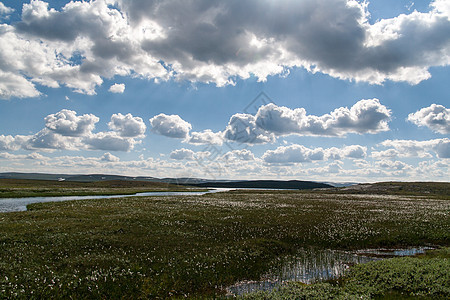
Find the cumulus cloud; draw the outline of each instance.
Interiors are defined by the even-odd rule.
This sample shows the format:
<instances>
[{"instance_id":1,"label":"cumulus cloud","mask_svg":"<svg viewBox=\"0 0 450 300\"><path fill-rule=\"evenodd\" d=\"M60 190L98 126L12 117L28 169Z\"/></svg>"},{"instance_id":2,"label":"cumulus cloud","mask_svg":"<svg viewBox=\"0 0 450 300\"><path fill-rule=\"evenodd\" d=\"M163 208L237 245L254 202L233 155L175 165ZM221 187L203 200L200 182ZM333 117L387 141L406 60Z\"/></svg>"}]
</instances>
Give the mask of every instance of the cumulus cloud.
<instances>
[{"instance_id":1,"label":"cumulus cloud","mask_svg":"<svg viewBox=\"0 0 450 300\"><path fill-rule=\"evenodd\" d=\"M275 141L275 137L273 133L270 133L262 129L257 126L255 116L248 114L236 114L231 117L227 126L224 132L224 136L226 139L240 143L254 144L269 143Z\"/></svg>"},{"instance_id":2,"label":"cumulus cloud","mask_svg":"<svg viewBox=\"0 0 450 300\"><path fill-rule=\"evenodd\" d=\"M171 159L180 160L193 160L195 156L195 152L189 149L181 148L183 149L178 149L173 151L170 153L170 157Z\"/></svg>"},{"instance_id":3,"label":"cumulus cloud","mask_svg":"<svg viewBox=\"0 0 450 300\"><path fill-rule=\"evenodd\" d=\"M0 135L0 150L20 150L18 149L31 150L43 149L50 150L70 150L74 151L83 150L127 151L132 150L136 144L141 143L137 139L143 138L146 127L142 119L138 117L134 117L130 114L125 115L119 114L112 115L111 121L108 125L112 131L94 133L95 125L99 120L97 116L90 114L79 115L74 111L64 109L54 114L51 114L44 118L45 123L45 127L33 135L27 136L22 135L10 136Z\"/></svg>"},{"instance_id":4,"label":"cumulus cloud","mask_svg":"<svg viewBox=\"0 0 450 300\"><path fill-rule=\"evenodd\" d=\"M14 10L15 9L5 6L1 1L0 3L0 15L4 15L12 13Z\"/></svg>"},{"instance_id":5,"label":"cumulus cloud","mask_svg":"<svg viewBox=\"0 0 450 300\"><path fill-rule=\"evenodd\" d=\"M403 162L399 161L398 161L387 160L377 161L376 165L382 168L387 169L402 170L411 169L411 166Z\"/></svg>"},{"instance_id":6,"label":"cumulus cloud","mask_svg":"<svg viewBox=\"0 0 450 300\"><path fill-rule=\"evenodd\" d=\"M395 149L387 149L389 150L379 151L372 151L371 153L371 157L378 159L388 158L391 159L401 156L401 154Z\"/></svg>"},{"instance_id":7,"label":"cumulus cloud","mask_svg":"<svg viewBox=\"0 0 450 300\"><path fill-rule=\"evenodd\" d=\"M112 155L112 154L108 152L104 154L100 159L101 161L110 162L118 162L121 160L116 156Z\"/></svg>"},{"instance_id":8,"label":"cumulus cloud","mask_svg":"<svg viewBox=\"0 0 450 300\"><path fill-rule=\"evenodd\" d=\"M291 163L299 163L304 162L319 161L324 159L325 154L323 148L310 149L301 145L294 144L289 146L281 146L274 150L270 150L266 151L262 157L263 160L268 163L278 163L282 164Z\"/></svg>"},{"instance_id":9,"label":"cumulus cloud","mask_svg":"<svg viewBox=\"0 0 450 300\"><path fill-rule=\"evenodd\" d=\"M58 133L47 128L44 128L22 143L22 148L29 150L39 149L60 150L79 150L82 148L81 139L80 137L66 136Z\"/></svg>"},{"instance_id":10,"label":"cumulus cloud","mask_svg":"<svg viewBox=\"0 0 450 300\"><path fill-rule=\"evenodd\" d=\"M121 0L113 2L107 0L71 1L58 10L50 7L48 3L40 0L34 0L23 5L21 20L12 25L0 24L0 54L1 58L0 71L8 75L9 84L2 80L0 97L31 97L39 94L34 83L56 88L63 85L81 93L94 94L96 87L102 84L104 78L133 75L142 78L188 80L222 85L233 84L236 77L246 79L253 75L263 82L269 75L286 74L290 68L301 67L312 72L321 72L337 78L380 84L387 80L400 81L416 84L430 77L429 68L435 66L446 66L450 64L449 45L450 14L446 0L433 0L428 12L412 12L369 24L367 3L351 0L283 1L260 0L238 1L215 1L203 0L187 2L175 0L161 2L133 0ZM3 5L0 11L10 11Z\"/></svg>"},{"instance_id":11,"label":"cumulus cloud","mask_svg":"<svg viewBox=\"0 0 450 300\"><path fill-rule=\"evenodd\" d=\"M274 150L267 150L261 158L267 163L272 163L285 164L307 162L317 161L336 160L336 161L347 158L350 159L361 159L366 157L367 148L363 146L357 145L346 146L341 148L331 147L333 148L324 149L320 147L313 149L305 147L302 145L295 144L288 146L281 146Z\"/></svg>"},{"instance_id":12,"label":"cumulus cloud","mask_svg":"<svg viewBox=\"0 0 450 300\"><path fill-rule=\"evenodd\" d=\"M359 100L351 108L341 107L336 109L330 113L321 116L307 115L306 110L302 108L291 109L270 103L259 108L255 116L248 114L236 114L232 116L224 132L224 137L231 141L250 144L257 144L274 142L277 136L281 136L294 134L299 135L336 136L344 136L349 133L353 133L362 134L367 133L374 134L389 130L388 123L391 116L391 111L385 106L380 103L378 99Z\"/></svg>"},{"instance_id":13,"label":"cumulus cloud","mask_svg":"<svg viewBox=\"0 0 450 300\"><path fill-rule=\"evenodd\" d=\"M366 157L367 155L367 147L359 145L352 145L350 146L346 146L340 149L335 147L330 148L325 150L325 155L327 159L331 159L338 160L346 158L357 159L361 159Z\"/></svg>"},{"instance_id":14,"label":"cumulus cloud","mask_svg":"<svg viewBox=\"0 0 450 300\"><path fill-rule=\"evenodd\" d=\"M327 114L321 116L307 115L305 108L290 109L286 107L280 107L272 103L260 107L256 115L256 124L260 128L278 135L286 135L290 134L307 135L336 136L342 136L348 133L357 133L361 134L366 133L376 133L389 130L387 123L390 119L391 114L390 110L380 103L378 99L370 99L368 100L360 100L350 108L345 107L341 107Z\"/></svg>"},{"instance_id":15,"label":"cumulus cloud","mask_svg":"<svg viewBox=\"0 0 450 300\"><path fill-rule=\"evenodd\" d=\"M6 135L0 135L0 150L4 150L9 151L19 150L22 146L26 144L26 143L30 138L30 136L25 136L19 135L13 136L9 135L5 136Z\"/></svg>"},{"instance_id":16,"label":"cumulus cloud","mask_svg":"<svg viewBox=\"0 0 450 300\"><path fill-rule=\"evenodd\" d=\"M230 151L226 153L222 156L222 159L229 162L240 161L253 161L255 160L255 156L254 155L250 150L246 149L242 149L240 150L236 150Z\"/></svg>"},{"instance_id":17,"label":"cumulus cloud","mask_svg":"<svg viewBox=\"0 0 450 300\"><path fill-rule=\"evenodd\" d=\"M442 139L434 146L434 150L439 158L450 158L450 139Z\"/></svg>"},{"instance_id":18,"label":"cumulus cloud","mask_svg":"<svg viewBox=\"0 0 450 300\"><path fill-rule=\"evenodd\" d=\"M115 131L122 137L135 138L140 137L140 138L144 137L144 134L146 130L146 126L142 118L138 117L134 117L129 113L125 115L120 113L112 115L111 120L108 125L111 130Z\"/></svg>"},{"instance_id":19,"label":"cumulus cloud","mask_svg":"<svg viewBox=\"0 0 450 300\"><path fill-rule=\"evenodd\" d=\"M427 127L436 132L443 134L450 134L450 110L441 105L433 104L430 107L423 108L416 112L408 115L408 120L419 126L423 126Z\"/></svg>"},{"instance_id":20,"label":"cumulus cloud","mask_svg":"<svg viewBox=\"0 0 450 300\"><path fill-rule=\"evenodd\" d=\"M201 132L191 132L190 134L185 140L186 143L195 144L201 144L218 145L222 145L223 143L223 133L221 132L214 132L208 129Z\"/></svg>"},{"instance_id":21,"label":"cumulus cloud","mask_svg":"<svg viewBox=\"0 0 450 300\"><path fill-rule=\"evenodd\" d=\"M13 97L22 98L32 97L36 97L40 95L40 92L36 89L34 84L30 82L26 79L21 76L11 72L5 72L0 69L0 99L9 99ZM2 42L2 38L0 36L0 42ZM0 59L2 55L0 52Z\"/></svg>"},{"instance_id":22,"label":"cumulus cloud","mask_svg":"<svg viewBox=\"0 0 450 300\"><path fill-rule=\"evenodd\" d=\"M99 118L94 115L90 114L86 114L78 117L75 111L64 109L59 112L55 114L51 114L45 117L45 126L53 132L65 136L83 136L90 133L95 128L95 124L99 121Z\"/></svg>"},{"instance_id":23,"label":"cumulus cloud","mask_svg":"<svg viewBox=\"0 0 450 300\"><path fill-rule=\"evenodd\" d=\"M182 160L193 161L191 160L203 161L211 156L211 152L207 151L201 151L195 152L189 149L188 149L183 148L172 151L170 154L170 158L176 160ZM199 168L200 165L197 163L194 163L189 165L194 167ZM211 158L207 160L211 162Z\"/></svg>"},{"instance_id":24,"label":"cumulus cloud","mask_svg":"<svg viewBox=\"0 0 450 300\"><path fill-rule=\"evenodd\" d=\"M137 141L131 138L125 138L121 137L118 133L114 132L100 132L91 135L83 139L83 143L87 146L88 149L94 150L117 151L129 151L133 149Z\"/></svg>"},{"instance_id":25,"label":"cumulus cloud","mask_svg":"<svg viewBox=\"0 0 450 300\"><path fill-rule=\"evenodd\" d=\"M123 93L125 90L125 84L118 84L116 83L110 87L109 90L112 93Z\"/></svg>"},{"instance_id":26,"label":"cumulus cloud","mask_svg":"<svg viewBox=\"0 0 450 300\"><path fill-rule=\"evenodd\" d=\"M188 138L189 132L192 128L191 124L185 121L177 115L167 115L162 113L156 116L155 116L149 120L152 126L152 131L158 134L173 138Z\"/></svg>"}]
</instances>

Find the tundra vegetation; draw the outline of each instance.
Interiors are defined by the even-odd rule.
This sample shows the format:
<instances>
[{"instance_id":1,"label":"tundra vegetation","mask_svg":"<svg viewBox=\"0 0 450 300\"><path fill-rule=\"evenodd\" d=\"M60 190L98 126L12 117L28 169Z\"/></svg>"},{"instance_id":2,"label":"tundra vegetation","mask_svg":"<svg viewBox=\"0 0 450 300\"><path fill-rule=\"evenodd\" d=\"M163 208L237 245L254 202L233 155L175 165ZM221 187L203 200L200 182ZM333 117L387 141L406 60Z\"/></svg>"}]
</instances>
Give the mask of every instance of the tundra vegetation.
<instances>
[{"instance_id":1,"label":"tundra vegetation","mask_svg":"<svg viewBox=\"0 0 450 300\"><path fill-rule=\"evenodd\" d=\"M295 253L296 249L308 247L319 249L356 249L434 245L442 248L423 257L398 258L353 266L346 275L337 280L309 285L292 283L270 292L261 292L244 296L249 299L310 298L340 298L344 299L381 297L386 299L412 296L450 298L449 270L450 198L448 185L434 192L406 194L318 191L237 191L196 196L158 197L137 197L31 204L27 212L0 213L0 298L89 298L98 299L121 298L162 298L171 297L211 298L225 296L225 287L242 280L258 280L281 256Z\"/></svg>"},{"instance_id":2,"label":"tundra vegetation","mask_svg":"<svg viewBox=\"0 0 450 300\"><path fill-rule=\"evenodd\" d=\"M113 180L103 181L84 182L68 181L34 180L22 179L0 179L0 198L40 197L67 196L105 195L130 195L143 192L172 191L190 191L195 189L193 188L160 182L138 181ZM194 190L202 190L198 188Z\"/></svg>"}]
</instances>

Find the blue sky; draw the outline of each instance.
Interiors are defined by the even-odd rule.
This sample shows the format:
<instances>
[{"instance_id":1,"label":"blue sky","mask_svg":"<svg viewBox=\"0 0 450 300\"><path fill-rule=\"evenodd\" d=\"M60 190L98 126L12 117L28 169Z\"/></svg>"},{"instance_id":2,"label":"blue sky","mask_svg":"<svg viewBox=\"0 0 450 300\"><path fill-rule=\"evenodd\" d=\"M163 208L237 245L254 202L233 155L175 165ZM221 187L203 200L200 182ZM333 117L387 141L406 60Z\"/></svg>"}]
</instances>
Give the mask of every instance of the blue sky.
<instances>
[{"instance_id":1,"label":"blue sky","mask_svg":"<svg viewBox=\"0 0 450 300\"><path fill-rule=\"evenodd\" d=\"M179 1L98 0L89 2L45 1L5 1L0 2L0 172L100 173L162 177L198 177L214 179L286 179L364 182L391 180L448 181L450 160L449 66L450 62L450 5L448 1L370 1L323 0L317 1Z\"/></svg>"}]
</instances>

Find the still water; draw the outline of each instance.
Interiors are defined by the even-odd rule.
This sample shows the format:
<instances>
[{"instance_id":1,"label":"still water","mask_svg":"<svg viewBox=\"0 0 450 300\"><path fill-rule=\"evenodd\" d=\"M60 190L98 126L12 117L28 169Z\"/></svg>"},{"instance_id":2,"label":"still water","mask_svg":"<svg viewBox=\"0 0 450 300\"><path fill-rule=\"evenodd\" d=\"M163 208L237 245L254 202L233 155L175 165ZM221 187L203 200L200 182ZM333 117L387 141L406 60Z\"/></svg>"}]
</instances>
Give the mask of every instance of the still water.
<instances>
[{"instance_id":1,"label":"still water","mask_svg":"<svg viewBox=\"0 0 450 300\"><path fill-rule=\"evenodd\" d=\"M51 202L55 202L77 200L97 199L118 198L141 196L173 196L196 195L202 195L210 193L223 192L231 190L227 188L217 188L206 191L170 192L150 192L138 193L130 195L108 195L86 196L68 196L46 197L39 197L17 198L0 198L0 213L5 212L26 211L26 205L34 203Z\"/></svg>"},{"instance_id":2,"label":"still water","mask_svg":"<svg viewBox=\"0 0 450 300\"><path fill-rule=\"evenodd\" d=\"M299 249L297 253L280 259L268 273L264 275L260 281L242 281L226 288L228 296L235 296L257 291L269 291L290 281L296 281L308 284L315 282L339 278L352 265L383 259L388 257L414 255L422 253L433 248L425 247L415 247L417 248L399 249L373 249L361 250L353 252L334 250L324 250L311 248Z\"/></svg>"}]
</instances>

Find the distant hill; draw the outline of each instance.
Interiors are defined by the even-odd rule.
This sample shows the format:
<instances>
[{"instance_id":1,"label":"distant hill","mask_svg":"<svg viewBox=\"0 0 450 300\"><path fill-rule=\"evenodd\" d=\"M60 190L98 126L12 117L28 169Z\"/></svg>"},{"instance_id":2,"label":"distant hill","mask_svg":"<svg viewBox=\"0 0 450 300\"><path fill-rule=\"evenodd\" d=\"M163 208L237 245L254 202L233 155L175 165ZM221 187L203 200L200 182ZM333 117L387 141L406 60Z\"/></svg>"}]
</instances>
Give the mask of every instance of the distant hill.
<instances>
[{"instance_id":1,"label":"distant hill","mask_svg":"<svg viewBox=\"0 0 450 300\"><path fill-rule=\"evenodd\" d=\"M37 173L26 173L8 172L6 173L0 173L0 179L21 179L44 180L58 180L82 182L110 181L113 180L136 181L143 181L162 182L158 178L148 177L133 177L117 175L96 174L80 175L57 174Z\"/></svg>"},{"instance_id":2,"label":"distant hill","mask_svg":"<svg viewBox=\"0 0 450 300\"><path fill-rule=\"evenodd\" d=\"M334 192L349 193L366 194L387 194L410 195L416 195L420 194L427 195L437 195L441 196L450 197L450 182L379 182L377 183L368 183L355 185L342 188L337 188L331 191Z\"/></svg>"},{"instance_id":3,"label":"distant hill","mask_svg":"<svg viewBox=\"0 0 450 300\"><path fill-rule=\"evenodd\" d=\"M198 187L230 188L259 188L266 189L264 188L275 189L303 189L326 188L331 188L334 187L328 184L308 181L303 181L293 180L289 181L269 180L255 180L251 181L238 181L222 182L218 182L214 181L196 184L191 184Z\"/></svg>"},{"instance_id":4,"label":"distant hill","mask_svg":"<svg viewBox=\"0 0 450 300\"><path fill-rule=\"evenodd\" d=\"M188 185L201 187L234 188L263 188L286 189L303 189L326 188L331 188L333 185L322 183L307 181L301 181L293 180L289 181L271 180L252 180L246 181L218 180L210 180L198 178L159 178L139 176L135 177L116 175L94 174L80 175L57 174L35 173L25 173L9 172L7 173L0 173L0 179L21 179L44 180L75 182L86 182L119 181L129 181L152 182L167 183L181 185Z\"/></svg>"}]
</instances>

